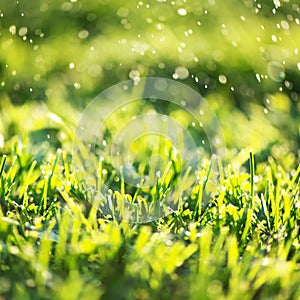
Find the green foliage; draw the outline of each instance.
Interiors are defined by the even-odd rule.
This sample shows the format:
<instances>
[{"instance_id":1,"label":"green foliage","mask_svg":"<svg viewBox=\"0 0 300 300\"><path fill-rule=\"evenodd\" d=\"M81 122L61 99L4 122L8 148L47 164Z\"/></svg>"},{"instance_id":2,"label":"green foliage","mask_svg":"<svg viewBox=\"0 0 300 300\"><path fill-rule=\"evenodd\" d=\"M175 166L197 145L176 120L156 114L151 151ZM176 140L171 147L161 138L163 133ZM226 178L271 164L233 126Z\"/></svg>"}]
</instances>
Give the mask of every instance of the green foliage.
<instances>
[{"instance_id":1,"label":"green foliage","mask_svg":"<svg viewBox=\"0 0 300 300\"><path fill-rule=\"evenodd\" d=\"M299 20L300 8L296 0L253 1L189 0L164 1L60 0L19 1L0 2L0 299L261 299L300 299L300 168L299 164L300 134L299 120L300 98ZM100 92L122 80L137 79L147 76L173 78L190 86L203 95L218 117L225 136L227 149L225 162L210 155L204 129L193 127L194 118L179 108L159 102L142 105L132 103L126 106L126 113L117 110L106 122L105 140L110 144L114 134L135 116L152 112L169 115L190 132L202 156L196 172L197 180L193 186L175 195L180 208L163 218L143 224L131 224L121 220L125 200L140 205L140 212L154 211L160 199L175 187L182 167L180 158L170 143L148 148L146 139L132 143L132 150L136 156L135 167L143 174L148 174L150 167L149 157L159 155L165 159L164 170L152 187L133 187L126 183L124 176L116 171L110 157L100 160L95 177L110 188L105 198L94 197L87 180L80 178L74 168L72 151L75 129L83 108ZM109 213L103 209L103 200L114 205ZM90 159L86 152L82 159Z\"/></svg>"},{"instance_id":2,"label":"green foliage","mask_svg":"<svg viewBox=\"0 0 300 300\"><path fill-rule=\"evenodd\" d=\"M98 299L101 295L105 299L183 299L235 299L239 297L246 299L282 298L296 299L300 296L299 281L300 248L299 231L299 178L300 166L297 170L285 171L278 163L277 170L272 170L270 163L258 163L254 171L253 155L250 156L251 173L228 168L222 169L223 177L213 197L207 201L202 200L200 191L208 187L202 181L196 184L190 196L179 211L159 220L143 225L132 225L125 222L109 221L100 213L97 201L91 205L84 196L68 162L66 153L60 150L55 154L50 154L39 163L25 150L26 146L19 141L8 156L3 156L1 162L1 179L0 260L1 293L4 298L57 299Z\"/></svg>"}]
</instances>

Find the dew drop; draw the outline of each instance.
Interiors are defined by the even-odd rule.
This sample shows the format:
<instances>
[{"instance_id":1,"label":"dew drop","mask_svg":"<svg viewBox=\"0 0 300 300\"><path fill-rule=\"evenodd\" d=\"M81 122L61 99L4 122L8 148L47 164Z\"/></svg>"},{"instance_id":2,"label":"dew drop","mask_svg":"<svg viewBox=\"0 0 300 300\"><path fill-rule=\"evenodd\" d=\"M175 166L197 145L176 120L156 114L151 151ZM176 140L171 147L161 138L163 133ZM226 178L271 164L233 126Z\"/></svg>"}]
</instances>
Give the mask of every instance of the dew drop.
<instances>
[{"instance_id":1,"label":"dew drop","mask_svg":"<svg viewBox=\"0 0 300 300\"><path fill-rule=\"evenodd\" d=\"M11 25L9 28L9 32L13 35L17 34L16 33L16 26L15 25Z\"/></svg>"},{"instance_id":2,"label":"dew drop","mask_svg":"<svg viewBox=\"0 0 300 300\"><path fill-rule=\"evenodd\" d=\"M218 78L220 83L222 84L226 84L227 83L227 79L226 76L221 74L220 76L219 74L219 78Z\"/></svg>"},{"instance_id":3,"label":"dew drop","mask_svg":"<svg viewBox=\"0 0 300 300\"><path fill-rule=\"evenodd\" d=\"M123 17L127 17L129 13L129 10L127 8L123 7L122 7L118 9L117 14L118 16Z\"/></svg>"},{"instance_id":4,"label":"dew drop","mask_svg":"<svg viewBox=\"0 0 300 300\"><path fill-rule=\"evenodd\" d=\"M272 61L268 63L267 68L267 72L271 79L277 82L282 82L284 79L286 75L285 73L285 69L284 69L283 65L278 62L274 61Z\"/></svg>"},{"instance_id":5,"label":"dew drop","mask_svg":"<svg viewBox=\"0 0 300 300\"><path fill-rule=\"evenodd\" d=\"M185 8L179 8L177 11L177 12L180 16L184 16L187 15L187 12Z\"/></svg>"},{"instance_id":6,"label":"dew drop","mask_svg":"<svg viewBox=\"0 0 300 300\"><path fill-rule=\"evenodd\" d=\"M87 38L89 36L89 32L86 30L81 30L78 34L79 39L83 39L82 40Z\"/></svg>"},{"instance_id":7,"label":"dew drop","mask_svg":"<svg viewBox=\"0 0 300 300\"><path fill-rule=\"evenodd\" d=\"M257 72L256 77L257 81L260 82L261 82L261 78L259 74Z\"/></svg>"},{"instance_id":8,"label":"dew drop","mask_svg":"<svg viewBox=\"0 0 300 300\"><path fill-rule=\"evenodd\" d=\"M271 36L272 41L276 43L278 39L276 39L278 38L274 35Z\"/></svg>"},{"instance_id":9,"label":"dew drop","mask_svg":"<svg viewBox=\"0 0 300 300\"><path fill-rule=\"evenodd\" d=\"M280 23L282 28L286 30L289 30L289 25L287 21L283 20L282 19L281 23Z\"/></svg>"},{"instance_id":10,"label":"dew drop","mask_svg":"<svg viewBox=\"0 0 300 300\"><path fill-rule=\"evenodd\" d=\"M189 73L188 69L184 66L179 66L175 69L175 73L171 76L173 76L173 79L180 79L182 80L188 78L189 74Z\"/></svg>"},{"instance_id":11,"label":"dew drop","mask_svg":"<svg viewBox=\"0 0 300 300\"><path fill-rule=\"evenodd\" d=\"M75 89L80 89L81 86L80 83L76 82L74 84Z\"/></svg>"},{"instance_id":12,"label":"dew drop","mask_svg":"<svg viewBox=\"0 0 300 300\"><path fill-rule=\"evenodd\" d=\"M27 27L21 27L18 32L20 36L25 36L28 32L28 31Z\"/></svg>"}]
</instances>

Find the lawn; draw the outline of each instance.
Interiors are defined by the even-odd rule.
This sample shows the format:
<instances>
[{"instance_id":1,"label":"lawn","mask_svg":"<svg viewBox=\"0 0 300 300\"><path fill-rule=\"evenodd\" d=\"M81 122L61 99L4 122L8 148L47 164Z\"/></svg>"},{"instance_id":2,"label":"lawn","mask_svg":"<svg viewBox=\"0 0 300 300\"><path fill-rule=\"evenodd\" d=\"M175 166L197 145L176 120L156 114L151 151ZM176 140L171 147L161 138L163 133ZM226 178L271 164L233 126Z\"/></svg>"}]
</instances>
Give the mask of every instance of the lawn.
<instances>
[{"instance_id":1,"label":"lawn","mask_svg":"<svg viewBox=\"0 0 300 300\"><path fill-rule=\"evenodd\" d=\"M61 0L18 1L0 1L0 299L296 299L300 299L300 149L300 6L297 0L250 1L190 0L163 1Z\"/></svg>"}]
</instances>

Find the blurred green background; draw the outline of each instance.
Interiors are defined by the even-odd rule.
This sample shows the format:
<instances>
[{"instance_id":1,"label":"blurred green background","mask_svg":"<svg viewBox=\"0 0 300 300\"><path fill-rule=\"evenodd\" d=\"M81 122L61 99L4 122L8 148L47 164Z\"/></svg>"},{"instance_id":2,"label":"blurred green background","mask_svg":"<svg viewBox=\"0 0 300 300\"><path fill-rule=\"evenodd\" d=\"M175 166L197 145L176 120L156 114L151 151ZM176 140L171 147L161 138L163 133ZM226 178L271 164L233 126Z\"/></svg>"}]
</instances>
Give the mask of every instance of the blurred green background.
<instances>
[{"instance_id":1,"label":"blurred green background","mask_svg":"<svg viewBox=\"0 0 300 300\"><path fill-rule=\"evenodd\" d=\"M224 131L230 158L243 154L242 149L252 148L262 159L271 153L275 157L287 156L288 167L297 163L300 140L299 128L300 86L300 9L298 0L251 1L191 0L159 1L61 0L32 1L18 0L8 1L0 0L0 144L1 148L12 136L28 132L35 143L39 140L39 134L46 135L49 130L54 130L56 137L54 147L61 145L74 128L83 109L94 97L106 88L125 80L148 76L172 78L190 86L204 95L218 116Z\"/></svg>"}]
</instances>

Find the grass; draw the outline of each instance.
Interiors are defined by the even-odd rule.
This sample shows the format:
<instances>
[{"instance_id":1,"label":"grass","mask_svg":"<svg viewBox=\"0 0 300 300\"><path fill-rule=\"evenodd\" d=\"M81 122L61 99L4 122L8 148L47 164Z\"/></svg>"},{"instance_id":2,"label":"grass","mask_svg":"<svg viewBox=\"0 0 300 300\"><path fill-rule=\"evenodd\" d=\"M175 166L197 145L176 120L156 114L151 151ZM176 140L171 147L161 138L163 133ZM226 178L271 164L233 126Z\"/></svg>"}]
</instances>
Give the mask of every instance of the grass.
<instances>
[{"instance_id":1,"label":"grass","mask_svg":"<svg viewBox=\"0 0 300 300\"><path fill-rule=\"evenodd\" d=\"M299 275L300 261L300 249L299 231L300 225L299 178L300 168L287 170L279 164L275 164L270 155L269 161L255 162L254 155L249 153L248 165L233 169L229 164L222 168L219 182L209 199L204 197L207 187L205 177L209 171L209 166L200 170L200 178L177 211L163 218L144 224L133 224L119 221L101 212L100 202L89 203L84 188L73 172L68 153L60 149L43 157L43 161L37 161L24 140L14 138L7 154L1 157L0 170L0 215L0 291L3 299L120 299L239 299L300 299ZM124 199L117 190L111 193L112 197Z\"/></svg>"},{"instance_id":2,"label":"grass","mask_svg":"<svg viewBox=\"0 0 300 300\"><path fill-rule=\"evenodd\" d=\"M0 299L230 299L300 299L300 203L299 196L300 174L300 114L299 5L296 0L284 1L191 0L161 1L124 1L120 0L52 1L3 1L0 5L0 270ZM178 106L157 101L149 105L127 104L126 112L119 110L110 115L96 149L103 155L91 172L81 174L73 150L74 134L83 110L98 93L122 81L147 76L175 78L201 93L218 118L226 140L226 158L211 157L208 140L203 129L195 126L195 119ZM111 146L113 136L130 123L133 116L146 115L150 112L167 115L189 132L201 156L200 162L193 171L183 169L182 163L172 144L156 137L138 139L130 144L136 170L141 174L148 175L155 184L149 187L131 187L126 180L126 169L117 170L101 139ZM177 208L167 215L157 205L174 190ZM215 124L206 113L200 119L214 132ZM100 190L104 185L108 188L103 198L92 189L90 182ZM123 221L129 203L132 207L131 222ZM90 154L82 152L82 162L91 160ZM160 167L160 174L148 172L152 168ZM188 180L196 174L195 185L189 185ZM148 159L159 155L164 161ZM186 183L183 187L177 184L180 178Z\"/></svg>"}]
</instances>

